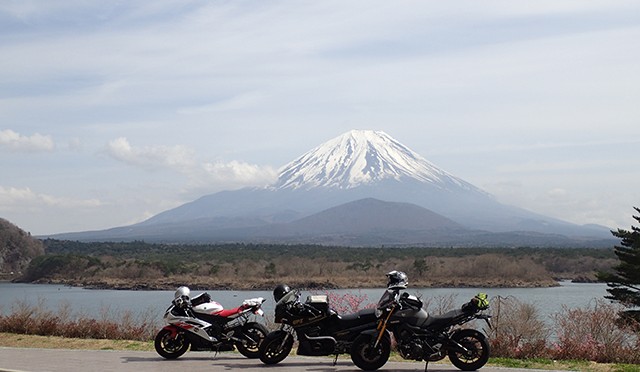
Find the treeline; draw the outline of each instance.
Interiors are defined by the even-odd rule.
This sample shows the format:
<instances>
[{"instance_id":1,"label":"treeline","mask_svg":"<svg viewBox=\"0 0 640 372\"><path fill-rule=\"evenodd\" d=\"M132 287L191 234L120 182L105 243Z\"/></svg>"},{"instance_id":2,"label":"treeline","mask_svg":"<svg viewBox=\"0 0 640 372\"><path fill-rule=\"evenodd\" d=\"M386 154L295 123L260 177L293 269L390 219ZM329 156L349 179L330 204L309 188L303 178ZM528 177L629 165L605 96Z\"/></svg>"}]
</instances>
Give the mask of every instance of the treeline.
<instances>
[{"instance_id":1,"label":"treeline","mask_svg":"<svg viewBox=\"0 0 640 372\"><path fill-rule=\"evenodd\" d=\"M78 254L95 256L104 255L122 256L134 258L139 257L166 257L190 255L203 259L213 258L228 262L236 261L240 255L250 259L271 259L288 256L295 257L319 258L330 256L339 256L341 260L352 261L362 261L375 256L383 259L422 256L459 257L492 253L516 257L531 256L543 254L552 257L572 259L583 257L590 257L600 259L606 259L615 257L612 249L592 248L539 248L531 247L503 248L499 247L491 248L459 248L405 247L401 248L393 247L372 247L368 248L303 244L265 244L243 243L213 244L167 244L147 243L143 241L123 242L84 242L49 239L44 239L44 243L46 254Z\"/></svg>"},{"instance_id":2,"label":"treeline","mask_svg":"<svg viewBox=\"0 0 640 372\"><path fill-rule=\"evenodd\" d=\"M52 282L103 288L166 289L185 284L195 289L269 289L282 282L304 288L355 288L384 286L384 273L393 269L402 270L409 274L412 285L428 287L468 286L493 287L552 286L559 279L595 280L595 272L608 270L617 262L613 250L601 249L501 248L387 248L383 247L369 248L333 247L314 245L238 244L193 245L179 244L151 244L140 241L117 243L105 242L87 243L47 239L43 241L46 253L33 259L20 280L27 282Z\"/></svg>"}]
</instances>

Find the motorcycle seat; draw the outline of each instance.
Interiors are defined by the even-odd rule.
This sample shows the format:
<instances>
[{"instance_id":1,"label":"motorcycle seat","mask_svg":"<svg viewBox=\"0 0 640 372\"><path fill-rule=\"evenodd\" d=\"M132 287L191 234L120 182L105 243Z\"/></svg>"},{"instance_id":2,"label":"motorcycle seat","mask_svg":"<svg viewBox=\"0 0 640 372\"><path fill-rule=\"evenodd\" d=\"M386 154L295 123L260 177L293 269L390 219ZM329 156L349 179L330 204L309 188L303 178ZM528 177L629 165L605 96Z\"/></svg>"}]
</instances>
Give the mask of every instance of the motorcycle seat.
<instances>
[{"instance_id":1,"label":"motorcycle seat","mask_svg":"<svg viewBox=\"0 0 640 372\"><path fill-rule=\"evenodd\" d=\"M220 311L213 314L213 315L227 318L240 313L244 308L243 306L242 306L230 309L226 309L220 310Z\"/></svg>"},{"instance_id":2,"label":"motorcycle seat","mask_svg":"<svg viewBox=\"0 0 640 372\"><path fill-rule=\"evenodd\" d=\"M375 314L375 309L364 309L352 314L342 315L338 315L339 322L341 325L341 327L348 328L362 324L370 322L375 322L376 319Z\"/></svg>"},{"instance_id":3,"label":"motorcycle seat","mask_svg":"<svg viewBox=\"0 0 640 372\"><path fill-rule=\"evenodd\" d=\"M446 326L450 324L453 320L461 316L467 314L462 310L452 310L444 314L438 315L429 315L422 327L427 327L427 326L431 327Z\"/></svg>"}]
</instances>

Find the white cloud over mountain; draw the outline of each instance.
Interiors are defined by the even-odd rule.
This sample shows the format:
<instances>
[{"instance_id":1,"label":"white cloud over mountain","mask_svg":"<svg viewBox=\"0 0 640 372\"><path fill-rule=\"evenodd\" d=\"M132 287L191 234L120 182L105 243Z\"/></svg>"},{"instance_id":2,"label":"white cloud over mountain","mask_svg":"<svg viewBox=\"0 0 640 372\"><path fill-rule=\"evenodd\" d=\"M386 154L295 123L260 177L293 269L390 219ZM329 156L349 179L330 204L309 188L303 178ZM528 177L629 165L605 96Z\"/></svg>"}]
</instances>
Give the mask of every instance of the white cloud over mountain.
<instances>
[{"instance_id":1,"label":"white cloud over mountain","mask_svg":"<svg viewBox=\"0 0 640 372\"><path fill-rule=\"evenodd\" d=\"M37 133L30 135L24 135L10 129L0 130L0 148L5 148L11 151L28 152L52 151L56 148L53 140L50 136Z\"/></svg>"}]
</instances>

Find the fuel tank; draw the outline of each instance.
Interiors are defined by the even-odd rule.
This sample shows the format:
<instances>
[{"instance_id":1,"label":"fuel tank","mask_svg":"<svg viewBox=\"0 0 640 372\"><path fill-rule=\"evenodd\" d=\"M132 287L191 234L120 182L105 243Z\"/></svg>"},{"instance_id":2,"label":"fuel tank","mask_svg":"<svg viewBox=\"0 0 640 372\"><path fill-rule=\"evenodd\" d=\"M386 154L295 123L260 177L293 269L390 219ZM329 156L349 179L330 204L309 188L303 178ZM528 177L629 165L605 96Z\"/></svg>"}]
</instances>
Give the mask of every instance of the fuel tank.
<instances>
[{"instance_id":1,"label":"fuel tank","mask_svg":"<svg viewBox=\"0 0 640 372\"><path fill-rule=\"evenodd\" d=\"M409 325L421 327L426 324L429 317L428 312L423 307L422 301L415 296L404 293L401 297L402 308L396 311L392 316L392 321L400 321L409 324Z\"/></svg>"}]
</instances>

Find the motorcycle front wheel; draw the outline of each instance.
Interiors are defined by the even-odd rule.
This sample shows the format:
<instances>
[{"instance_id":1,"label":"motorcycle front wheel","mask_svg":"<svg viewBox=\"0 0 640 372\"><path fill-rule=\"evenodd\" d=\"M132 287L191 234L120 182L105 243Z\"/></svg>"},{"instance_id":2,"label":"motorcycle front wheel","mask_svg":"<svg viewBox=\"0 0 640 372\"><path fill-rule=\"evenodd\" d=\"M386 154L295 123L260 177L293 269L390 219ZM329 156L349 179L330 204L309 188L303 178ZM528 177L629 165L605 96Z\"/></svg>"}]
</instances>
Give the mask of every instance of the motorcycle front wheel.
<instances>
[{"instance_id":1,"label":"motorcycle front wheel","mask_svg":"<svg viewBox=\"0 0 640 372\"><path fill-rule=\"evenodd\" d=\"M266 364L277 364L286 358L292 349L293 343L293 336L286 332L280 331L269 333L263 341L260 347L260 360Z\"/></svg>"},{"instance_id":2,"label":"motorcycle front wheel","mask_svg":"<svg viewBox=\"0 0 640 372\"><path fill-rule=\"evenodd\" d=\"M189 348L190 344L188 340L182 332L178 332L175 337L172 337L172 331L163 328L156 336L154 342L155 349L159 355L167 359L176 359L185 353Z\"/></svg>"},{"instance_id":3,"label":"motorcycle front wheel","mask_svg":"<svg viewBox=\"0 0 640 372\"><path fill-rule=\"evenodd\" d=\"M467 329L458 332L452 336L452 340L456 343L460 344L462 347L455 346L448 350L448 356L452 364L461 370L466 371L474 371L479 369L485 365L489 359L490 347L488 342L485 336L479 332L471 329Z\"/></svg>"},{"instance_id":4,"label":"motorcycle front wheel","mask_svg":"<svg viewBox=\"0 0 640 372\"><path fill-rule=\"evenodd\" d=\"M387 337L382 337L377 346L374 346L376 340L374 336L370 335L359 335L352 344L351 353L351 358L355 365L359 368L366 371L373 371L382 367L388 360L391 348L391 340Z\"/></svg>"},{"instance_id":5,"label":"motorcycle front wheel","mask_svg":"<svg viewBox=\"0 0 640 372\"><path fill-rule=\"evenodd\" d=\"M251 322L244 325L242 329L243 335L243 341L236 342L235 346L242 355L248 358L258 358L260 355L260 345L265 339L268 333L267 328L262 324L254 322Z\"/></svg>"}]
</instances>

